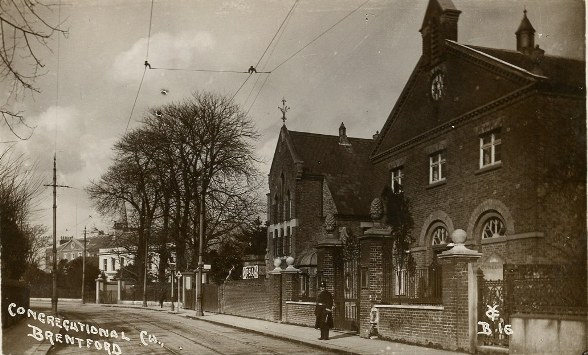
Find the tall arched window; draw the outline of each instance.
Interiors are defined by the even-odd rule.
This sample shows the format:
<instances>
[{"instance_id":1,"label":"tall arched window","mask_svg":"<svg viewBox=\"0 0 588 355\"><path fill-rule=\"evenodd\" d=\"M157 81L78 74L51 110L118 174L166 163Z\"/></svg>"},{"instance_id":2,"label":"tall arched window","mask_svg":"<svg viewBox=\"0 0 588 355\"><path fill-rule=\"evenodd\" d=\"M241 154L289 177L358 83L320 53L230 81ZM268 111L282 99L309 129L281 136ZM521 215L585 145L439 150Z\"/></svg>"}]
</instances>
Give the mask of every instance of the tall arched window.
<instances>
[{"instance_id":1,"label":"tall arched window","mask_svg":"<svg viewBox=\"0 0 588 355\"><path fill-rule=\"evenodd\" d=\"M280 221L281 221L285 220L286 216L286 211L285 190L286 189L285 182L285 177L283 173L281 173L280 178L280 195L279 197L281 206Z\"/></svg>"},{"instance_id":2,"label":"tall arched window","mask_svg":"<svg viewBox=\"0 0 588 355\"><path fill-rule=\"evenodd\" d=\"M279 201L277 193L274 196L274 198L272 208L273 213L272 214L273 221L271 222L275 223L279 222L278 217L279 219Z\"/></svg>"},{"instance_id":3,"label":"tall arched window","mask_svg":"<svg viewBox=\"0 0 588 355\"><path fill-rule=\"evenodd\" d=\"M449 231L446 224L442 221L438 220L431 224L428 230L428 234L430 239L430 243L432 251L431 255L434 261L435 256L448 249L448 245L450 241Z\"/></svg>"},{"instance_id":4,"label":"tall arched window","mask_svg":"<svg viewBox=\"0 0 588 355\"><path fill-rule=\"evenodd\" d=\"M290 190L288 190L286 196L287 211L286 214L288 220L292 219L292 202Z\"/></svg>"}]
</instances>

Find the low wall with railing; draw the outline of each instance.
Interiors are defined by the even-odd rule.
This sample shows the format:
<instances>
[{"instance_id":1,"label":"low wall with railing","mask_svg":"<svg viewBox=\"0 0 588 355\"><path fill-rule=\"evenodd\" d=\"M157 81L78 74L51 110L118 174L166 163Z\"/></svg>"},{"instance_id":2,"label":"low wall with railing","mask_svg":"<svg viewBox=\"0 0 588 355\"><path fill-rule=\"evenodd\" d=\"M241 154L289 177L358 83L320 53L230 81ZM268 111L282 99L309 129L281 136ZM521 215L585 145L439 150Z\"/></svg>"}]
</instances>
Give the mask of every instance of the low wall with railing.
<instances>
[{"instance_id":1,"label":"low wall with railing","mask_svg":"<svg viewBox=\"0 0 588 355\"><path fill-rule=\"evenodd\" d=\"M314 327L315 323L315 316L314 312L315 308L315 302L306 302L286 301L286 304L284 318L286 323L306 326L310 327Z\"/></svg>"}]
</instances>

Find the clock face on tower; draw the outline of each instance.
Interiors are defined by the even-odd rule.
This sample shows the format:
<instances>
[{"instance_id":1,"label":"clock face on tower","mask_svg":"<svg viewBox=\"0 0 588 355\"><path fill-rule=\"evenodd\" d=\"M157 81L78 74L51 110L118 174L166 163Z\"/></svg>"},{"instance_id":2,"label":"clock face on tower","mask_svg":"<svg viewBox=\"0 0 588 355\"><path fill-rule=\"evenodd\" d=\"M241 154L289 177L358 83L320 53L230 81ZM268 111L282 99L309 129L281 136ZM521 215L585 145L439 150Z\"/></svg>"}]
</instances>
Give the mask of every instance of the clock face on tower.
<instances>
[{"instance_id":1,"label":"clock face on tower","mask_svg":"<svg viewBox=\"0 0 588 355\"><path fill-rule=\"evenodd\" d=\"M438 71L433 77L431 85L431 95L434 100L437 101L441 99L444 93L444 77L442 73Z\"/></svg>"}]
</instances>

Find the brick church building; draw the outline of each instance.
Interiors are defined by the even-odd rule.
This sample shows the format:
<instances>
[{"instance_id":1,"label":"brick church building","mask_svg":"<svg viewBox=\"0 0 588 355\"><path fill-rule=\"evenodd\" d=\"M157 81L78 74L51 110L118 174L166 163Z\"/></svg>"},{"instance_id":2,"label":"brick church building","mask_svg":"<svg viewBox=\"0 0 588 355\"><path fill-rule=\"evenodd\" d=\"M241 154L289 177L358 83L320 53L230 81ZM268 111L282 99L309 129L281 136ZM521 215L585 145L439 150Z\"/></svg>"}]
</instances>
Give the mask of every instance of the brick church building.
<instances>
[{"instance_id":1,"label":"brick church building","mask_svg":"<svg viewBox=\"0 0 588 355\"><path fill-rule=\"evenodd\" d=\"M338 325L352 329L357 316L357 263L346 263L338 272L346 274L337 278L332 273L318 267L317 260L325 261L320 256L321 245L330 242L340 245L344 238L357 238L372 224L369 214L371 197L378 194L377 185L371 183L382 179L386 175L382 169L378 175L375 167L370 163L369 156L373 149L374 140L348 137L343 122L337 135L327 135L290 131L283 125L281 129L269 175L268 214L268 240L269 260L280 259L285 267L287 256L295 257L295 266L301 270L295 293L298 300L315 300L317 285L322 281L333 282L336 278L339 286L346 280L347 286L344 292L339 292L337 298L339 304L349 317L338 318ZM335 229L342 238L328 239ZM325 228L325 223L330 224L332 229Z\"/></svg>"},{"instance_id":2,"label":"brick church building","mask_svg":"<svg viewBox=\"0 0 588 355\"><path fill-rule=\"evenodd\" d=\"M586 347L586 103L585 61L552 56L535 44L535 30L525 10L512 41L512 50L466 45L458 42L458 20L461 13L450 0L430 0L421 26L422 54L380 133L372 139L347 138L343 124L337 137L290 131L282 127L269 176L268 215L269 260L278 258L282 264L299 270L290 301L303 301L312 296L317 281L325 279L336 298L336 327L359 330L361 337L377 334L382 338L472 352L485 346L510 347L511 352L528 353L538 351L567 352ZM411 218L410 243L399 264L393 229L384 222L388 207L381 192L387 187L389 195L406 197ZM502 313L501 318L485 320L486 307L495 304ZM479 334L479 322L487 321L494 334ZM502 331L507 324L515 330L512 335ZM546 343L542 338L548 331L554 340Z\"/></svg>"}]
</instances>

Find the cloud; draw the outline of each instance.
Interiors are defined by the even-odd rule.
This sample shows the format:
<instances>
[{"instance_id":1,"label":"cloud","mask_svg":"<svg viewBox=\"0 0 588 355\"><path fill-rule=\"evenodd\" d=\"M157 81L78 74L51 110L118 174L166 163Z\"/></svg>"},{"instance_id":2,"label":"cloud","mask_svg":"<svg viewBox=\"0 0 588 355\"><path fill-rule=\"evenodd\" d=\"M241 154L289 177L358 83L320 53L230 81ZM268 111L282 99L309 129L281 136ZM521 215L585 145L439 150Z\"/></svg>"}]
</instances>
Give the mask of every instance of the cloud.
<instances>
[{"instance_id":1,"label":"cloud","mask_svg":"<svg viewBox=\"0 0 588 355\"><path fill-rule=\"evenodd\" d=\"M147 51L147 46L149 46L149 61L152 67L165 68L177 68L186 69L193 68L195 59L199 54L210 52L215 46L215 40L211 34L205 31L184 31L174 35L164 32L157 33L151 36L148 44L147 38L142 38L137 41L127 50L117 55L114 60L113 67L113 79L120 82L135 81L137 77L140 77L143 69L143 64Z\"/></svg>"}]
</instances>

